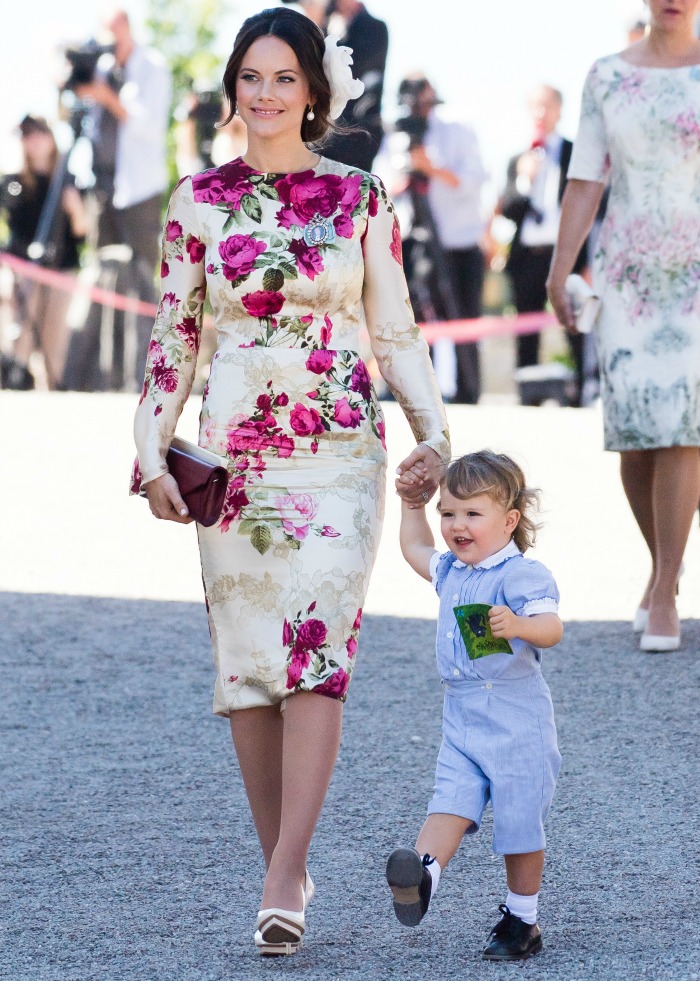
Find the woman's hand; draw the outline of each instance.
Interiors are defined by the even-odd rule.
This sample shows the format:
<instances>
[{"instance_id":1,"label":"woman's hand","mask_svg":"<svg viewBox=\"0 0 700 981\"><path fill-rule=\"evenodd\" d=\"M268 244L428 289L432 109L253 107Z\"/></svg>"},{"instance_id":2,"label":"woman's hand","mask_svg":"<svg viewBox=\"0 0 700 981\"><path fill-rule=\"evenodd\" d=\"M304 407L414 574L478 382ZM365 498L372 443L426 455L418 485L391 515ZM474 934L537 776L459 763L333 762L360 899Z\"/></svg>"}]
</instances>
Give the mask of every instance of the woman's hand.
<instances>
[{"instance_id":1,"label":"woman's hand","mask_svg":"<svg viewBox=\"0 0 700 981\"><path fill-rule=\"evenodd\" d=\"M145 484L144 488L151 511L156 518L184 524L191 523L194 519L189 516L187 506L182 498L175 478L170 473L166 473Z\"/></svg>"},{"instance_id":2,"label":"woman's hand","mask_svg":"<svg viewBox=\"0 0 700 981\"><path fill-rule=\"evenodd\" d=\"M410 504L424 505L434 494L438 487L445 469L444 465L436 451L423 443L419 443L414 449L399 465L397 469L396 491L403 500Z\"/></svg>"},{"instance_id":3,"label":"woman's hand","mask_svg":"<svg viewBox=\"0 0 700 981\"><path fill-rule=\"evenodd\" d=\"M547 282L547 294L558 321L569 333L574 334L579 333L577 329L570 296L566 291L564 283L561 283L550 276Z\"/></svg>"}]
</instances>

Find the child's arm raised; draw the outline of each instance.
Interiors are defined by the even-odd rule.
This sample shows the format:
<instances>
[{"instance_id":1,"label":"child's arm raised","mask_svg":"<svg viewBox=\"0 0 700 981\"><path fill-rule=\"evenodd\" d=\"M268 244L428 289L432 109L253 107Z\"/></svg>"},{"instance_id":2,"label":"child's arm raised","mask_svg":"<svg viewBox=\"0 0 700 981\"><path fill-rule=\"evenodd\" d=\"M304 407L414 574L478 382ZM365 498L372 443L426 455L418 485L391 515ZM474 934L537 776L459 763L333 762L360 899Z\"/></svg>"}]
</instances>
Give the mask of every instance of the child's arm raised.
<instances>
[{"instance_id":1,"label":"child's arm raised","mask_svg":"<svg viewBox=\"0 0 700 981\"><path fill-rule=\"evenodd\" d=\"M410 504L402 499L401 506L400 543L403 556L416 573L431 582L430 563L432 556L435 551L434 538L426 517L425 508Z\"/></svg>"},{"instance_id":2,"label":"child's arm raised","mask_svg":"<svg viewBox=\"0 0 700 981\"><path fill-rule=\"evenodd\" d=\"M556 645L561 639L563 635L563 625L557 614L552 612L541 613L528 616L520 616L516 614L507 606L492 606L489 612L489 617L491 629L494 636L509 640L515 638L521 639L539 648L547 648Z\"/></svg>"}]
</instances>

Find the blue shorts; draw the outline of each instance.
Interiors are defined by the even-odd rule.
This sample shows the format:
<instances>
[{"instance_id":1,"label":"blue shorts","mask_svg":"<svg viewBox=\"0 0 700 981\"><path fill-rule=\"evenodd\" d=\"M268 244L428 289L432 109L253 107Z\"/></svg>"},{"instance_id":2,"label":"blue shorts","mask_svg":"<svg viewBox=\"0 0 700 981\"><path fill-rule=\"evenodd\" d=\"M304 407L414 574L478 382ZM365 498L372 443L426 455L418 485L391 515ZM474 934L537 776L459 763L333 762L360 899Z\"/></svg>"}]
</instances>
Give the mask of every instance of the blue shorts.
<instances>
[{"instance_id":1,"label":"blue shorts","mask_svg":"<svg viewBox=\"0 0 700 981\"><path fill-rule=\"evenodd\" d=\"M491 799L493 811L493 851L499 854L519 854L537 851L545 848L544 823L551 804L561 761L549 688L538 671L522 679L446 682L443 712L443 738L437 761L435 789L427 812L453 814L473 821L477 831L486 805Z\"/></svg>"}]
</instances>

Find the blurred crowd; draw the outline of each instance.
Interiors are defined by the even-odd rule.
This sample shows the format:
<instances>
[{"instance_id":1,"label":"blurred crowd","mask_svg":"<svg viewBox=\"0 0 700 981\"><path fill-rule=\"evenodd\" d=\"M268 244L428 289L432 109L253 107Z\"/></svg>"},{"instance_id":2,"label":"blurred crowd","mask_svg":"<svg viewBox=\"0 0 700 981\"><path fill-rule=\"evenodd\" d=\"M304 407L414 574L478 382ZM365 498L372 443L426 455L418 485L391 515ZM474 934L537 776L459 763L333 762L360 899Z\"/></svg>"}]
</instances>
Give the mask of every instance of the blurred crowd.
<instances>
[{"instance_id":1,"label":"blurred crowd","mask_svg":"<svg viewBox=\"0 0 700 981\"><path fill-rule=\"evenodd\" d=\"M512 309L526 315L546 310L545 282L556 238L571 143L558 132L563 97L552 84L541 84L528 98L532 137L530 145L518 148L502 177L487 173L475 131L420 70L405 76L398 89L399 116L390 127L383 120L384 79L389 40L387 25L358 0L301 0L292 4L353 50L353 73L364 82L364 94L349 103L322 152L330 158L379 174L395 202L401 223L403 254L412 301L418 322L479 320L495 279L497 300L488 302L489 313ZM152 305L157 300L155 286L163 210L171 182L168 170L169 132L173 132L176 167L180 176L215 166L246 152L245 133L237 117L224 127L216 126L225 114L219 89L195 79L185 100L173 107L171 74L163 56L134 36L127 12L118 9L105 18L101 38L66 52L67 76L61 88L61 113L74 142L60 153L52 124L32 113L16 123L22 166L0 179L0 212L4 253L37 266L79 277L86 284ZM148 306L123 310L34 278L23 265L0 266L0 388L135 391L140 389L153 317ZM513 373L521 401L536 405L551 397L567 405L589 404L597 395L594 335L562 339L556 362L541 350L539 329L513 337ZM483 341L454 341L446 335L431 346L440 388L445 400L475 404L483 394ZM91 177L86 187L77 186L70 157L78 142L91 148ZM486 208L481 196L487 179L501 187L497 205ZM577 269L586 277L593 240L581 252ZM630 26L630 37L646 28L642 18Z\"/></svg>"}]
</instances>

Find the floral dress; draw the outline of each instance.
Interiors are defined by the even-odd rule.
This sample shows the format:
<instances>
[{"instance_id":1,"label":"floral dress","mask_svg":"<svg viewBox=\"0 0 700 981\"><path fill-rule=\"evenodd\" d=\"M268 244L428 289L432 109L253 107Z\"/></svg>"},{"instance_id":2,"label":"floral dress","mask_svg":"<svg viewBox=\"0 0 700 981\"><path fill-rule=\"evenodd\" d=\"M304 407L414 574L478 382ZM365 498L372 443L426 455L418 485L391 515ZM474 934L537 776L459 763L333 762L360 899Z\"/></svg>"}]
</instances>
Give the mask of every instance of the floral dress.
<instances>
[{"instance_id":1,"label":"floral dress","mask_svg":"<svg viewBox=\"0 0 700 981\"><path fill-rule=\"evenodd\" d=\"M567 177L610 182L610 196L597 247L594 281L603 302L598 327L606 449L635 450L700 444L700 66L667 69L634 66L616 54L596 61L590 70L583 93L580 127Z\"/></svg>"},{"instance_id":2,"label":"floral dress","mask_svg":"<svg viewBox=\"0 0 700 981\"><path fill-rule=\"evenodd\" d=\"M255 172L240 159L181 181L172 196L163 239L162 294L151 341L143 391L134 424L138 455L131 492L166 471L165 454L193 380L206 292L210 299L219 339L201 409L200 444L226 458L231 479L222 515L216 526L197 528L216 674L214 712L225 716L234 710L278 703L293 692L310 690L344 700L354 666L364 599L379 541L384 509L386 452L383 414L360 351L361 334L366 330L381 373L404 410L417 441L428 443L446 460L450 456L446 420L424 340L414 322L401 263L400 235L392 205L379 179L322 157L316 169L284 175Z\"/></svg>"}]
</instances>

